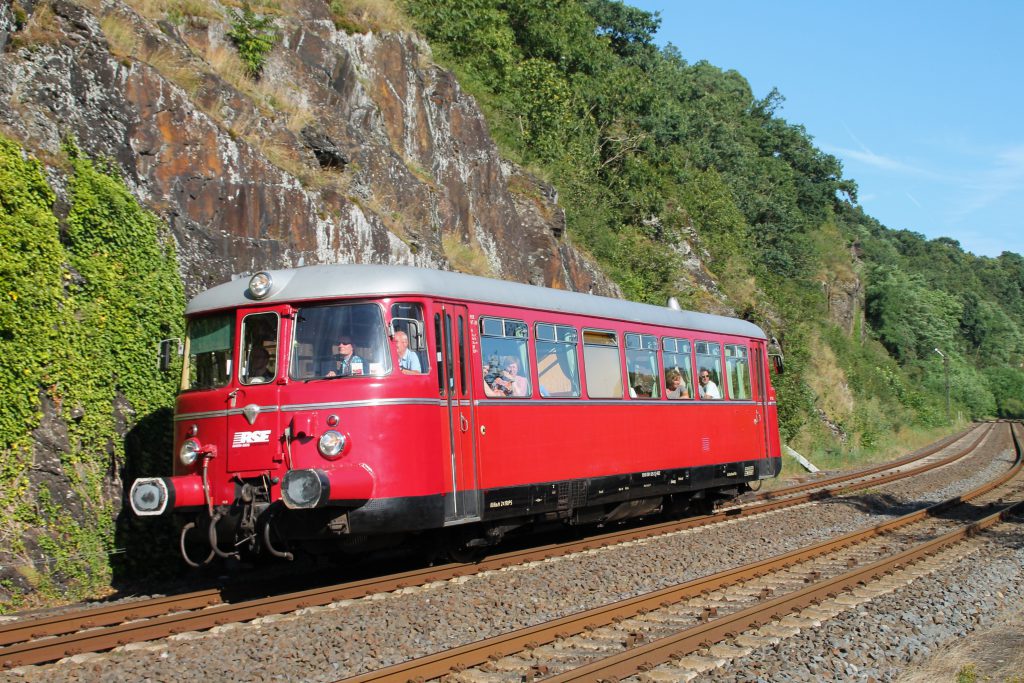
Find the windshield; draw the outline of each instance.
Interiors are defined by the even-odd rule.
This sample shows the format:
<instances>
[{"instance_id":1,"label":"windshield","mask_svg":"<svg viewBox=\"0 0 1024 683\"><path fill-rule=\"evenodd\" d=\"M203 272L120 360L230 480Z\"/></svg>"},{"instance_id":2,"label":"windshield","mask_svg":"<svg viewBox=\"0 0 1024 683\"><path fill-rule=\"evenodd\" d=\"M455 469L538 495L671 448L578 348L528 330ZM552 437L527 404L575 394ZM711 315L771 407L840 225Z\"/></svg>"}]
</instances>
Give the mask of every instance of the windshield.
<instances>
[{"instance_id":1,"label":"windshield","mask_svg":"<svg viewBox=\"0 0 1024 683\"><path fill-rule=\"evenodd\" d=\"M375 304L343 304L305 307L297 310L295 331L291 358L290 377L301 380L388 374L391 369L391 360L381 307Z\"/></svg>"},{"instance_id":2,"label":"windshield","mask_svg":"<svg viewBox=\"0 0 1024 683\"><path fill-rule=\"evenodd\" d=\"M189 320L188 325L186 347L187 362L185 365L182 385L183 389L206 389L227 386L231 373L231 351L234 317L233 313Z\"/></svg>"}]
</instances>

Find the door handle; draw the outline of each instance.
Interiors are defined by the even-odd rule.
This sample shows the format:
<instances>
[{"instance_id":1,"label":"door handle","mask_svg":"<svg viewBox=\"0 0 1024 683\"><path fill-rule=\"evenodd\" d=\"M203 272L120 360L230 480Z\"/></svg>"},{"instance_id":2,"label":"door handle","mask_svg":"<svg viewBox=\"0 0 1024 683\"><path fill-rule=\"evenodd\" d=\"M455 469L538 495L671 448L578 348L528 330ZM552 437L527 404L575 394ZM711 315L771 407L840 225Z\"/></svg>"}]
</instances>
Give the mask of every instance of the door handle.
<instances>
[{"instance_id":1,"label":"door handle","mask_svg":"<svg viewBox=\"0 0 1024 683\"><path fill-rule=\"evenodd\" d=\"M469 428L469 422L464 415L460 415L460 428L462 432L467 432Z\"/></svg>"},{"instance_id":2,"label":"door handle","mask_svg":"<svg viewBox=\"0 0 1024 683\"><path fill-rule=\"evenodd\" d=\"M756 425L760 423L761 419L760 411L756 409L753 422Z\"/></svg>"}]
</instances>

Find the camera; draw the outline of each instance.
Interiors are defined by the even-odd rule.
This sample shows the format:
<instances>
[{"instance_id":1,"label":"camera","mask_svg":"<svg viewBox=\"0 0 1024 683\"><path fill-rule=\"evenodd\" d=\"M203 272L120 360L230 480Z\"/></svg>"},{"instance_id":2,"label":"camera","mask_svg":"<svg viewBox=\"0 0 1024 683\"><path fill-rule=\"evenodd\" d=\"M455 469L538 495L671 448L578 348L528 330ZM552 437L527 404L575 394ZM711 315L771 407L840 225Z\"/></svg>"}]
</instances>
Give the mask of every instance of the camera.
<instances>
[{"instance_id":1,"label":"camera","mask_svg":"<svg viewBox=\"0 0 1024 683\"><path fill-rule=\"evenodd\" d=\"M500 391L506 396L511 396L513 392L511 385L506 382L504 377L504 373L500 366L499 360L497 356L491 356L488 360L488 364L484 376L484 382L493 390Z\"/></svg>"}]
</instances>

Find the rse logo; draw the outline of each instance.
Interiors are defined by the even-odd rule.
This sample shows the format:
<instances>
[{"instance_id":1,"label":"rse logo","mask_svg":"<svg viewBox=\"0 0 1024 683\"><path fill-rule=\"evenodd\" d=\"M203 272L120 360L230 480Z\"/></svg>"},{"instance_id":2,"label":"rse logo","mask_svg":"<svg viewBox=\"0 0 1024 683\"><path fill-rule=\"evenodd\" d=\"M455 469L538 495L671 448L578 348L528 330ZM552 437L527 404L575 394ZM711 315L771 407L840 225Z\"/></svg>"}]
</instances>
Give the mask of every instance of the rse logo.
<instances>
[{"instance_id":1,"label":"rse logo","mask_svg":"<svg viewBox=\"0 0 1024 683\"><path fill-rule=\"evenodd\" d=\"M256 431L238 432L234 433L232 447L237 448L243 448L248 447L252 444L263 443L268 443L270 439L271 430L254 430Z\"/></svg>"}]
</instances>

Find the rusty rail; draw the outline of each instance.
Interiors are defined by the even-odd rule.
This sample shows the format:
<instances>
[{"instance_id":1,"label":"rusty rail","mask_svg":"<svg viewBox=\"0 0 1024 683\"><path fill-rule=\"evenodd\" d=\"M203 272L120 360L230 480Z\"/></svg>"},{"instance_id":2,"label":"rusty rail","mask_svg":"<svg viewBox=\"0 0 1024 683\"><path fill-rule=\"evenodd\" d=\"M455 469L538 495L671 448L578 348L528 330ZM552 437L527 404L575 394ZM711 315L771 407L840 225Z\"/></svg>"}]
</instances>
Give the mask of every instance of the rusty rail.
<instances>
[{"instance_id":1,"label":"rusty rail","mask_svg":"<svg viewBox=\"0 0 1024 683\"><path fill-rule=\"evenodd\" d=\"M709 515L651 525L638 529L610 532L579 541L537 547L495 555L475 564L448 564L233 604L223 603L217 589L122 605L113 605L2 626L0 634L0 668L41 663L84 652L103 651L132 642L156 639L183 632L206 630L217 626L370 595L550 558L610 546L627 541L648 538L797 505L919 474L955 461L978 447L991 431L990 425L968 446L945 458L913 470L870 479L847 487L822 488L823 484L861 479L874 473L900 467L933 454L969 432L962 432L908 457L884 465L812 484L800 485L793 490L815 490L780 500L787 490L761 494L766 502L725 510Z\"/></svg>"},{"instance_id":2,"label":"rusty rail","mask_svg":"<svg viewBox=\"0 0 1024 683\"><path fill-rule=\"evenodd\" d=\"M1020 447L1014 434L1018 455L1015 465L1004 475L965 494L867 529L762 561L542 624L345 679L343 683L404 683L429 680L526 649L530 649L649 611L677 603L811 559L914 523L984 494L1004 484L1021 471ZM942 536L919 547L835 578L699 626L672 637L632 649L561 675L545 679L545 683L566 683L570 681L609 681L623 678L659 662L691 652L702 645L735 633L840 591L923 555L990 526L1010 512L1003 510L963 529Z\"/></svg>"}]
</instances>

